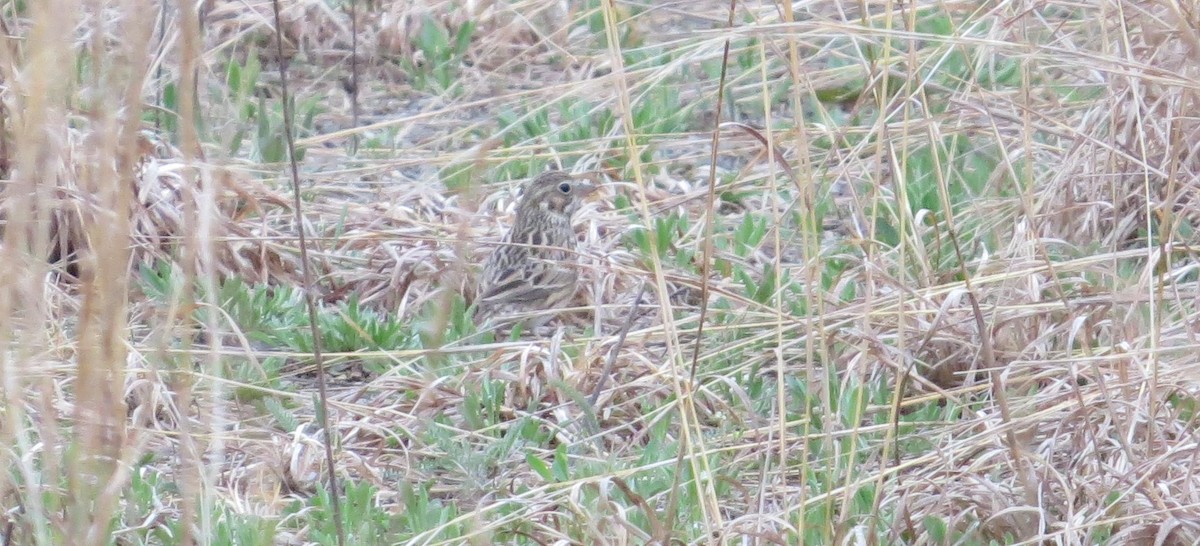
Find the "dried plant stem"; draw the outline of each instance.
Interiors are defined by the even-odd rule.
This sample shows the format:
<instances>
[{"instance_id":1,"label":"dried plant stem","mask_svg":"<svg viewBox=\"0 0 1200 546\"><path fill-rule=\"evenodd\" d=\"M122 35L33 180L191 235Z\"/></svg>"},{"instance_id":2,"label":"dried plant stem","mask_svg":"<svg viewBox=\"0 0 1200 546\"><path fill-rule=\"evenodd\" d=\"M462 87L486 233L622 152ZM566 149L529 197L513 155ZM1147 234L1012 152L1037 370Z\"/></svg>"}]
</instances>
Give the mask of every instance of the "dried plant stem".
<instances>
[{"instance_id":1,"label":"dried plant stem","mask_svg":"<svg viewBox=\"0 0 1200 546\"><path fill-rule=\"evenodd\" d=\"M178 423L179 443L179 486L181 493L179 504L181 527L180 543L187 544L205 541L205 537L196 538L192 534L197 530L204 534L211 528L205 501L208 490L202 483L204 472L202 439L196 435L188 412L193 407L195 380L191 355L191 306L171 305L168 324L183 324L179 337L183 358L166 358L174 332L164 327L158 350L163 362L172 364L170 384L176 395L181 413ZM184 163L197 167L202 155L195 119L198 98L196 93L200 59L202 55L198 7L195 2L179 0L178 7L181 41L179 50L180 76L178 108L180 146ZM178 294L172 294L172 302L195 301L194 289L203 252L199 249L205 242L198 240L201 220L196 199L184 199L184 217L187 225L195 227L185 240L181 261L182 281L177 286ZM203 180L203 173L196 177Z\"/></svg>"},{"instance_id":2,"label":"dried plant stem","mask_svg":"<svg viewBox=\"0 0 1200 546\"><path fill-rule=\"evenodd\" d=\"M314 294L315 287L313 282L308 253L299 176L293 131L294 115L291 104L288 86L287 58L283 49L279 0L272 0L274 20L274 37L281 81L281 98L283 106L285 140L287 149L293 193L293 208L299 248L305 301L313 343L313 356L316 367L318 394L316 413L321 427L325 434L324 445L331 513L335 525L338 546L343 546L346 540L344 531L339 487L332 446L339 440L330 424L325 365L322 352L322 334L318 329L317 309Z\"/></svg>"},{"instance_id":3,"label":"dried plant stem","mask_svg":"<svg viewBox=\"0 0 1200 546\"><path fill-rule=\"evenodd\" d=\"M707 315L710 290L709 282L714 251L713 238L717 179L716 171L725 94L725 84L728 73L731 39L727 37L724 41L716 93L714 123L711 135L709 158L708 186L705 205L706 209L702 249L700 281L701 285L700 308L688 379L688 383L693 386L696 379L700 352L704 336L704 327ZM684 473L682 468L686 451L680 448L676 463L675 481L667 505L667 521L674 521L678 504L679 481ZM737 1L730 0L726 28L733 29ZM713 518L719 519L720 510L706 501L705 506ZM711 490L704 498L709 499L713 497ZM687 423L682 423L686 430ZM700 484L696 486L698 493Z\"/></svg>"},{"instance_id":4,"label":"dried plant stem","mask_svg":"<svg viewBox=\"0 0 1200 546\"><path fill-rule=\"evenodd\" d=\"M89 493L74 496L77 510L87 515L86 544L104 544L108 539L109 526L130 473L129 466L139 449L129 449L126 427L127 409L123 401L127 355L128 267L131 242L132 196L129 183L138 160L137 140L141 121L142 91L148 67L146 63L154 21L150 11L137 9L130 0L124 7L129 16L120 19L121 27L110 32L124 37L115 48L103 42L107 21L93 12L92 26L103 31L93 33L92 58L110 61L94 69L92 85L102 97L90 114L93 125L91 143L81 173L81 185L100 207L94 214L83 215L84 228L93 246L84 263L91 267L83 275L83 306L80 317L76 421L89 464Z\"/></svg>"},{"instance_id":5,"label":"dried plant stem","mask_svg":"<svg viewBox=\"0 0 1200 546\"><path fill-rule=\"evenodd\" d=\"M10 490L23 500L22 509L29 524L32 542L50 544L51 529L66 529L54 498L43 494L43 483L62 484L65 471L58 456L42 457L46 464L34 466L35 443L48 442L50 446L61 446L62 432L55 408L55 389L46 358L48 309L44 306L47 263L37 258L48 253L49 209L54 177L62 171L62 135L57 131L65 125L69 73L57 59L71 59L70 45L56 29L65 22L58 13L76 13L66 0L49 0L31 5L32 26L21 57L21 44L15 41L5 44L6 85L19 86L13 122L16 174L4 192L9 203L0 258L0 277L9 281L0 285L0 380L3 384L4 425L0 427L0 442L15 449L0 451L5 468L15 468L14 474L5 476L0 498L11 498ZM30 430L30 406L48 418L37 420L39 439ZM26 390L32 386L38 391L35 400L28 400ZM17 81L11 77L23 71L29 78ZM21 487L12 483L19 474Z\"/></svg>"},{"instance_id":6,"label":"dried plant stem","mask_svg":"<svg viewBox=\"0 0 1200 546\"><path fill-rule=\"evenodd\" d=\"M598 400L604 389L605 384L611 374L613 366L629 332L636 318L641 300L646 290L646 283L642 282L634 298L627 316L618 333L617 339L608 356L594 391L589 398L589 409L594 412Z\"/></svg>"}]
</instances>

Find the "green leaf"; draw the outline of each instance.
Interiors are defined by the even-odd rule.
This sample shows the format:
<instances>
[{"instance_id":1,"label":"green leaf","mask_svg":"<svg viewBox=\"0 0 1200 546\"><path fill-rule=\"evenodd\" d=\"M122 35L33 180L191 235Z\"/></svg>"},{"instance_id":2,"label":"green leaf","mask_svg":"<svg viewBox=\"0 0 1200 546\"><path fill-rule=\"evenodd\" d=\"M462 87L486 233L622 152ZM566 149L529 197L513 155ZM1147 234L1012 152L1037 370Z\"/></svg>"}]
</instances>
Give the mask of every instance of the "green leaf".
<instances>
[{"instance_id":1,"label":"green leaf","mask_svg":"<svg viewBox=\"0 0 1200 546\"><path fill-rule=\"evenodd\" d=\"M537 457L534 453L526 451L525 458L529 467L543 479L549 481L553 478L550 466L546 464L546 462Z\"/></svg>"},{"instance_id":2,"label":"green leaf","mask_svg":"<svg viewBox=\"0 0 1200 546\"><path fill-rule=\"evenodd\" d=\"M568 456L566 450L566 444L559 444L555 450L553 466L553 476L560 482L565 482L569 480L570 476Z\"/></svg>"}]
</instances>

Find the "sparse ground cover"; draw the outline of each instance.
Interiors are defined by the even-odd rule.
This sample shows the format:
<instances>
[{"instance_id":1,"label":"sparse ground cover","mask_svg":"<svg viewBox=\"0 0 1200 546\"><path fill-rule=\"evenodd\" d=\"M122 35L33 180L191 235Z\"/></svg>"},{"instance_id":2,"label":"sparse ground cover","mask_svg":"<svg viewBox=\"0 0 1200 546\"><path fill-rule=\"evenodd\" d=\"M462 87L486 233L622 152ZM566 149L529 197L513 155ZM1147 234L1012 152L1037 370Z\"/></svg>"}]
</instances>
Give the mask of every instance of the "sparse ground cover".
<instances>
[{"instance_id":1,"label":"sparse ground cover","mask_svg":"<svg viewBox=\"0 0 1200 546\"><path fill-rule=\"evenodd\" d=\"M1200 12L1188 4L1156 0L1003 4L979 2L732 4L710 1L281 2L280 53L270 1L204 1L194 18L171 5L3 0L3 108L2 384L3 538L10 544L337 544L323 448L332 439L346 544L1192 544L1200 542L1200 478L1196 478L1196 185L1200 149ZM498 335L475 326L470 305L479 266L510 221L519 181L550 167L602 173L610 182L577 216L583 269L575 310L549 332ZM292 200L280 62L285 58L300 179L299 207ZM306 308L296 212L307 230L316 314ZM329 383L328 405L318 410L316 331Z\"/></svg>"}]
</instances>

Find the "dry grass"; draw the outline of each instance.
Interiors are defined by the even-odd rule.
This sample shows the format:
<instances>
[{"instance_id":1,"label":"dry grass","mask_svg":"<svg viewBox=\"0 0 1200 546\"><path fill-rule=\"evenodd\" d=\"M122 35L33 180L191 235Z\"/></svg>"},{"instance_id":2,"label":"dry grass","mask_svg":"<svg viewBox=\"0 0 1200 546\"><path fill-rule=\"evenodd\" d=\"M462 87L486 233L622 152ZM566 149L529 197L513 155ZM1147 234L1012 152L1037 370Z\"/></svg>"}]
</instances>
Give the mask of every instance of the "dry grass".
<instances>
[{"instance_id":1,"label":"dry grass","mask_svg":"<svg viewBox=\"0 0 1200 546\"><path fill-rule=\"evenodd\" d=\"M1200 480L1196 474L1197 268L1193 255L1200 170L1200 10L1168 0L1069 2L741 5L729 30L724 2L553 2L549 0L359 3L359 126L351 121L349 5L321 0L284 2L282 33L301 119L303 209L318 297L333 318L352 300L411 335L398 347L351 343L331 350L337 475L367 500L349 502L351 543L586 544L1192 544L1200 542ZM221 288L233 278L277 296L301 285L295 223L279 146L278 62L268 1L220 0L202 3L198 43L173 3L162 20L139 2L0 1L7 37L0 53L4 121L0 323L4 419L0 428L4 540L23 544L90 543L331 543L322 501L324 432L315 427L313 365L303 349L268 343L246 331ZM579 215L584 271L576 312L557 333L509 341L462 333L462 298L511 214L517 179L548 164L603 173L614 182ZM440 68L422 39L474 25L460 57ZM722 46L733 38L719 152L710 156ZM263 71L239 92L226 59ZM638 317L625 316L642 284L648 286ZM159 291L146 276L157 267L170 280ZM605 391L590 401L615 347ZM616 334L629 319L634 327L622 345ZM195 91L196 116L183 107ZM721 182L710 194L710 166Z\"/></svg>"}]
</instances>

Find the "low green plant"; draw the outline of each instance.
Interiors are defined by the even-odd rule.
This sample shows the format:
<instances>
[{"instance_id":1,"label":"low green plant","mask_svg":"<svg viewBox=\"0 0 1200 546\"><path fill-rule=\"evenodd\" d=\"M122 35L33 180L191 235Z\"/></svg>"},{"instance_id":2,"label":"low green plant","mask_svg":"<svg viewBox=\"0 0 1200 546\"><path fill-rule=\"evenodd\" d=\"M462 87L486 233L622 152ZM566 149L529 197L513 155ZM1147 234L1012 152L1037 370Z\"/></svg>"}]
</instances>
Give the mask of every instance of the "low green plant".
<instances>
[{"instance_id":1,"label":"low green plant","mask_svg":"<svg viewBox=\"0 0 1200 546\"><path fill-rule=\"evenodd\" d=\"M641 254L644 260L648 260L656 254L658 259L662 262L691 271L695 270L695 252L690 248L676 244L689 233L690 219L684 214L672 213L664 217L658 217L653 220L653 229L648 229L638 226L628 232L627 236L627 244Z\"/></svg>"},{"instance_id":2,"label":"low green plant","mask_svg":"<svg viewBox=\"0 0 1200 546\"><path fill-rule=\"evenodd\" d=\"M614 4L617 19L618 41L622 51L634 50L643 44L644 40L639 28L631 22L639 14L645 10L634 4ZM606 23L602 0L585 0L581 2L580 11L584 14L579 20L587 29L587 36L595 37L596 45L600 50L608 47L608 35L606 31Z\"/></svg>"},{"instance_id":3,"label":"low green plant","mask_svg":"<svg viewBox=\"0 0 1200 546\"><path fill-rule=\"evenodd\" d=\"M300 288L284 286L248 285L236 278L229 278L218 285L216 321L231 331L235 329L258 346L312 354L314 346L306 304ZM410 325L387 313L362 305L355 294L350 299L331 306L322 306L317 312L317 330L322 334L322 347L327 352L385 351L416 347L417 335ZM175 292L180 273L169 263L163 262L153 266L142 266L140 275L142 291L152 299L166 303ZM258 366L234 366L234 376L252 385L274 384L274 374L283 363L281 359L269 358L260 361ZM201 325L206 324L207 309L200 307L193 318ZM197 301L204 301L202 286L195 290ZM371 365L386 366L388 361L382 360Z\"/></svg>"},{"instance_id":4,"label":"low green plant","mask_svg":"<svg viewBox=\"0 0 1200 546\"><path fill-rule=\"evenodd\" d=\"M505 147L527 146L532 143L543 143L551 147L566 163L562 166L569 170L576 158L585 153L601 151L609 147L608 139L619 121L609 108L598 106L590 101L573 97L563 97L550 106L541 105L533 108L503 110L496 116ZM546 160L538 158L504 162L498 169L497 179L517 179L531 177L542 171L546 164Z\"/></svg>"},{"instance_id":5,"label":"low green plant","mask_svg":"<svg viewBox=\"0 0 1200 546\"><path fill-rule=\"evenodd\" d=\"M331 309L327 308L318 314L318 329L323 335L323 347L330 352L350 352L358 350L374 351L399 349L412 347L415 337L411 328L388 314L372 308L362 307L356 294ZM296 348L306 352L311 350L311 336L299 339Z\"/></svg>"},{"instance_id":6,"label":"low green plant","mask_svg":"<svg viewBox=\"0 0 1200 546\"><path fill-rule=\"evenodd\" d=\"M267 163L283 163L287 158L287 145L283 128L283 107L281 103L273 103L268 107L265 97L259 96L258 101L256 123L253 143L254 147L250 153L251 159ZM315 117L323 110L320 97L310 97L299 100L292 96L291 103L297 125L293 130L293 137L298 140L313 134ZM303 161L305 154L304 147L296 147L296 161Z\"/></svg>"},{"instance_id":7,"label":"low green plant","mask_svg":"<svg viewBox=\"0 0 1200 546\"><path fill-rule=\"evenodd\" d=\"M236 157L245 140L248 129L261 112L261 100L255 100L255 92L261 72L261 63L255 49L251 48L245 58L245 62L240 62L235 59L230 59L226 66L226 87L229 94L229 102L237 118L233 134L229 137L226 147L230 156Z\"/></svg>"},{"instance_id":8,"label":"low green plant","mask_svg":"<svg viewBox=\"0 0 1200 546\"><path fill-rule=\"evenodd\" d=\"M244 54L231 58L224 64L224 84L207 87L205 104L220 105L227 108L197 108L194 123L204 141L217 143L231 157L242 155L257 162L277 163L285 160L287 151L283 126L283 104L278 101L268 101L265 94L260 92L262 69L259 50L251 46ZM160 108L145 110L145 121L157 124L172 141L178 142L180 122L178 115L180 110L178 81L169 81L162 86ZM324 111L321 97L297 98L293 96L290 101L294 114L293 137L300 139L313 133L316 116ZM297 160L303 160L304 148L296 148Z\"/></svg>"},{"instance_id":9,"label":"low green plant","mask_svg":"<svg viewBox=\"0 0 1200 546\"><path fill-rule=\"evenodd\" d=\"M148 467L141 467L132 473L124 498L127 506L112 527L121 530L122 544L139 545L169 545L180 544L181 531L179 519L167 517L180 493L178 484L165 478L158 470ZM276 543L278 520L251 514L241 513L219 502L213 502L209 508L212 518L213 525L209 530L213 543L252 546L268 546ZM124 518L131 515L136 519L130 520Z\"/></svg>"},{"instance_id":10,"label":"low green plant","mask_svg":"<svg viewBox=\"0 0 1200 546\"><path fill-rule=\"evenodd\" d=\"M407 58L401 62L402 67L410 77L414 88L439 93L455 93L462 89L458 76L475 31L475 22L468 20L455 29L447 28L426 14L422 21L420 30L411 37L411 42L414 47L423 57L419 63Z\"/></svg>"},{"instance_id":11,"label":"low green plant","mask_svg":"<svg viewBox=\"0 0 1200 546\"><path fill-rule=\"evenodd\" d=\"M405 528L402 524L403 516L395 516L379 506L376 500L378 490L369 483L349 480L343 482L342 493L340 500L341 524L346 544L365 545L379 545L394 544L401 540ZM302 502L295 503L289 510L292 514L304 514L292 523L309 532L308 539L315 543L328 545L337 544L337 528L327 488L322 487L307 503L312 509L305 510Z\"/></svg>"},{"instance_id":12,"label":"low green plant","mask_svg":"<svg viewBox=\"0 0 1200 546\"><path fill-rule=\"evenodd\" d=\"M532 143L545 143L566 161L564 167L569 169L575 158L585 154L602 156L605 167L625 170L630 163L624 139L617 138L620 120L610 106L601 106L585 99L566 97L556 100L555 105L502 111L497 116L500 132L506 147L526 146ZM635 142L640 150L639 158L648 175L660 169L654 159L654 137L681 133L688 130L692 109L681 102L678 85L668 80L649 87L634 98L631 115L635 131ZM542 171L545 160L521 160L501 164L498 179L526 178Z\"/></svg>"},{"instance_id":13,"label":"low green plant","mask_svg":"<svg viewBox=\"0 0 1200 546\"><path fill-rule=\"evenodd\" d=\"M741 258L745 258L758 249L763 242L768 232L768 218L762 215L746 214L741 222L732 234L732 249L734 254Z\"/></svg>"},{"instance_id":14,"label":"low green plant","mask_svg":"<svg viewBox=\"0 0 1200 546\"><path fill-rule=\"evenodd\" d=\"M452 503L447 503L431 494L434 483L416 485L406 482L399 484L400 499L403 509L398 512L394 528L400 530L399 540L409 539L435 529L442 528L442 533L430 538L450 538L463 536L464 529L460 526L446 524L461 515L459 511Z\"/></svg>"}]
</instances>

